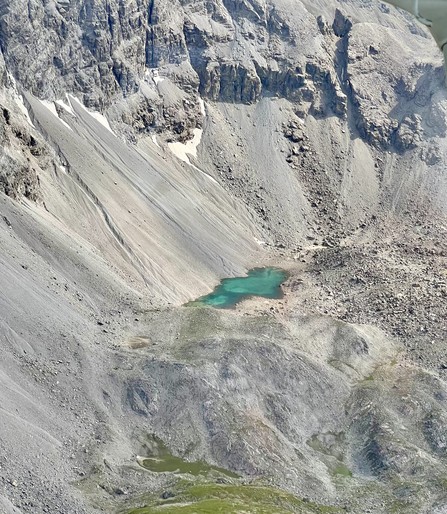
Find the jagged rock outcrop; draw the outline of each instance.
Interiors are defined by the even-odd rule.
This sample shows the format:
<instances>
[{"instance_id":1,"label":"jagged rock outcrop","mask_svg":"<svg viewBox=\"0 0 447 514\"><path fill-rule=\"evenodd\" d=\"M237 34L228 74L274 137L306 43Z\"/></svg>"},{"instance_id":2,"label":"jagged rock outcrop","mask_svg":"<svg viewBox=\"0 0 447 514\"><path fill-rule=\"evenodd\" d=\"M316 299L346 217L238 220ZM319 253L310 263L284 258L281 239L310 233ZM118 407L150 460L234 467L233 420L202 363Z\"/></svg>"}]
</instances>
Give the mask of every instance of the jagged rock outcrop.
<instances>
[{"instance_id":1,"label":"jagged rock outcrop","mask_svg":"<svg viewBox=\"0 0 447 514\"><path fill-rule=\"evenodd\" d=\"M1 163L0 178L0 191L15 199L23 197L33 201L38 201L42 199L40 190L39 177L40 167L46 167L51 166L51 150L38 132L33 129L24 117L17 105L18 96L13 83L7 78L5 88L0 97L0 159ZM6 89L9 85L10 90Z\"/></svg>"},{"instance_id":2,"label":"jagged rock outcrop","mask_svg":"<svg viewBox=\"0 0 447 514\"><path fill-rule=\"evenodd\" d=\"M284 112L268 115L271 125L264 137L273 140L276 132L294 115L302 122L302 144L298 146L286 129L286 139L275 145L283 165L292 168L285 181L297 180L293 188L285 186L289 193L295 191L284 223L273 211L284 191L268 199L272 187L252 175L257 157L241 162L238 149L207 157L210 174L221 178L225 187L244 198L256 216L268 221L264 226L271 234L264 239L302 245L301 225L326 237L325 230L344 238L348 212L367 220L379 201L377 194L366 191L366 184L381 193L386 165L379 154L385 150L413 159L419 167L429 166L436 174L442 162L439 138L446 134L443 70L432 57L437 55L425 33L409 20L380 5L359 9L350 1L336 8L329 6L316 16L306 1L291 8L287 3L265 3L257 0L200 2L176 1L168 5L162 0L132 0L124 4L115 0L106 2L78 1L57 3L34 0L28 3L5 0L2 4L0 29L3 53L8 71L16 78L19 90L27 90L44 99L63 99L68 91L79 96L86 106L104 112L120 137L134 143L150 134L158 134L164 142L189 141L204 122L199 96L219 109L222 104L251 107L276 98ZM359 182L360 162L368 154L368 177L360 202L344 188ZM352 149L342 149L345 132L351 135ZM421 63L414 57L416 51L427 56ZM17 180L9 172L8 189ZM408 42L409 32L418 33L417 38ZM230 144L242 149L241 141ZM356 139L365 144L361 151ZM39 41L39 45L30 45L31 40Z\"/></svg>"},{"instance_id":3,"label":"jagged rock outcrop","mask_svg":"<svg viewBox=\"0 0 447 514\"><path fill-rule=\"evenodd\" d=\"M178 2L168 5L158 0L133 0L124 4L115 0L107 2L44 2L33 0L26 9L25 3L6 0L2 3L0 32L3 52L10 71L24 88L44 98L61 98L68 91L81 95L85 105L104 111L123 99L135 96L138 100L121 103L121 109L129 111L121 116L131 133L134 124L136 134L155 129L171 129L183 139L191 137L192 129L199 124L200 115L185 111L189 120L182 129L163 107L163 99L146 70L157 68L171 78L192 101L197 93L213 101L254 103L264 96L280 96L296 103L305 114L346 118L349 110L361 138L382 148L396 147L399 152L417 146L418 135L410 143L406 119L422 112L404 112L395 104L404 106L412 85L405 85L409 71L411 84L426 79L427 87L423 94L429 99L440 85L440 74L433 69L431 79L423 78L424 67L409 67L405 54L409 49L386 28L367 23L358 23L345 12L355 12L349 3L344 11L338 8L316 18L300 3L293 12L287 5L267 4L253 0L237 3L216 1L208 4L193 2ZM386 89L377 94L377 76L385 66L389 78ZM371 21L389 14L381 8L376 8L365 17Z\"/></svg>"}]
</instances>

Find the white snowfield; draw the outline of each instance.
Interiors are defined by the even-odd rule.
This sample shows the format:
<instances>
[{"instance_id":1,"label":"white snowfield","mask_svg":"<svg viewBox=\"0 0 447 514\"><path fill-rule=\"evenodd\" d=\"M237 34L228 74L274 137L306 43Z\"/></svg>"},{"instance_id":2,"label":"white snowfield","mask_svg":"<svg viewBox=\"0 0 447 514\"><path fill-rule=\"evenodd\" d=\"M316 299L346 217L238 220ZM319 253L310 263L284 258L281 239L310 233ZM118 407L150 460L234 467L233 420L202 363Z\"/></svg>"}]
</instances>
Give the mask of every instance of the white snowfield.
<instances>
[{"instance_id":1,"label":"white snowfield","mask_svg":"<svg viewBox=\"0 0 447 514\"><path fill-rule=\"evenodd\" d=\"M60 117L56 109L55 104L56 103L48 101L42 100L41 101L42 105L44 105L59 121L61 123L67 128L70 130L72 130L70 126L61 118Z\"/></svg>"},{"instance_id":2,"label":"white snowfield","mask_svg":"<svg viewBox=\"0 0 447 514\"><path fill-rule=\"evenodd\" d=\"M106 117L102 114L96 111L91 111L86 108L77 98L71 95L68 95L68 98L71 105L71 110L73 113L73 103L82 109L95 119L112 134L115 135L111 127L109 122Z\"/></svg>"},{"instance_id":3,"label":"white snowfield","mask_svg":"<svg viewBox=\"0 0 447 514\"><path fill-rule=\"evenodd\" d=\"M185 162L191 164L189 157L189 155L197 159L197 149L200 143L202 138L203 130L198 128L193 130L194 138L185 142L186 143L176 142L168 143L168 147L176 157Z\"/></svg>"},{"instance_id":4,"label":"white snowfield","mask_svg":"<svg viewBox=\"0 0 447 514\"><path fill-rule=\"evenodd\" d=\"M77 115L76 114L72 107L70 103L70 99L68 94L66 94L66 101L60 100L62 99L56 100L56 102L57 104L64 109L71 115L75 117Z\"/></svg>"},{"instance_id":5,"label":"white snowfield","mask_svg":"<svg viewBox=\"0 0 447 514\"><path fill-rule=\"evenodd\" d=\"M190 157L197 159L198 154L197 153L198 148L202 140L203 129L197 128L193 130L193 138L185 142L186 143L176 142L168 143L168 148L177 158L186 163L204 175L209 180L217 184L217 181L211 176L199 168L191 162ZM200 108L202 114L205 118L206 114L205 105L203 99L199 98Z\"/></svg>"},{"instance_id":6,"label":"white snowfield","mask_svg":"<svg viewBox=\"0 0 447 514\"><path fill-rule=\"evenodd\" d=\"M8 78L12 85L11 91L14 102L16 104L20 111L24 116L28 123L34 128L35 128L31 120L27 107L26 107L22 96L18 92L16 82L12 74L8 72L7 74Z\"/></svg>"}]
</instances>

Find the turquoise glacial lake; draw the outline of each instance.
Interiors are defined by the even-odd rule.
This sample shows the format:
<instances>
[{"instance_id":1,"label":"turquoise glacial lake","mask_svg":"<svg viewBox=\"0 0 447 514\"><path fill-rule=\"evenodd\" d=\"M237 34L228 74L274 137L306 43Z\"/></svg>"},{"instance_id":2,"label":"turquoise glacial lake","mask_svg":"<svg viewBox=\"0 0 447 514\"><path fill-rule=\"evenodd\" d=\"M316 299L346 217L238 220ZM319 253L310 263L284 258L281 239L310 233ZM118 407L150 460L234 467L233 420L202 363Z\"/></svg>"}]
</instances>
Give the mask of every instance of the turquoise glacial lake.
<instances>
[{"instance_id":1,"label":"turquoise glacial lake","mask_svg":"<svg viewBox=\"0 0 447 514\"><path fill-rule=\"evenodd\" d=\"M286 280L288 276L287 272L279 268L271 267L257 268L249 270L246 277L240 277L223 279L219 285L211 293L186 304L188 306L209 306L217 308L232 308L239 302L244 299L255 296L273 299L277 299L282 298L283 294L281 284Z\"/></svg>"}]
</instances>

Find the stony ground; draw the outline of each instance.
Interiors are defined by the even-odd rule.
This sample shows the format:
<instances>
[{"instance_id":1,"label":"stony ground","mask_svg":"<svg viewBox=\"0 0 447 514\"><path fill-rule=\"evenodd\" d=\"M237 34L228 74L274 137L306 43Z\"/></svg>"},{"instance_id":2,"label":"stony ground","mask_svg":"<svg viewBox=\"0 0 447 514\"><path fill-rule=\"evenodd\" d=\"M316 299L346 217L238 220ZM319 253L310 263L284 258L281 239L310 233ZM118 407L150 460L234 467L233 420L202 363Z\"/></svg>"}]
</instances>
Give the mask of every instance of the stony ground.
<instances>
[{"instance_id":1,"label":"stony ground","mask_svg":"<svg viewBox=\"0 0 447 514\"><path fill-rule=\"evenodd\" d=\"M253 501L260 513L279 487L277 507L293 512L443 513L446 509L445 480L447 476L446 299L446 93L441 56L423 28L384 3L350 1L340 4L290 1L198 2L133 1L127 2L18 2L0 1L0 140L0 351L0 511L9 514L123 512L139 507L168 511L165 502L175 502L179 510L193 501L230 501L245 508L251 485L259 487ZM182 308L182 304L209 291L222 278L262 265L280 265L290 272L281 301L248 300L229 312ZM186 461L204 461L242 475L229 484L219 475L196 478L147 472L136 462L150 450L146 440L156 435L174 455ZM189 141L193 133L202 137L186 161L177 158L168 143ZM219 483L228 493L217 499Z\"/></svg>"}]
</instances>

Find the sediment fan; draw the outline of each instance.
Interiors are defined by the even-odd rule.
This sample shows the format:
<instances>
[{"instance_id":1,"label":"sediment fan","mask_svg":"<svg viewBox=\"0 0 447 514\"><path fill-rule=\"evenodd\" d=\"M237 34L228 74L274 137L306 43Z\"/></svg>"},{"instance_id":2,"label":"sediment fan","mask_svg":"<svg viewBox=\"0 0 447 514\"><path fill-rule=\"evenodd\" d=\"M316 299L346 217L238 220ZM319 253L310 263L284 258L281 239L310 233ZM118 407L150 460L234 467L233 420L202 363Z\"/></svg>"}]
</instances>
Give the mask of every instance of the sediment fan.
<instances>
[{"instance_id":1,"label":"sediment fan","mask_svg":"<svg viewBox=\"0 0 447 514\"><path fill-rule=\"evenodd\" d=\"M447 0L387 0L388 3L401 8L411 13L422 23L428 27L439 47L444 52L444 61L447 71Z\"/></svg>"}]
</instances>

